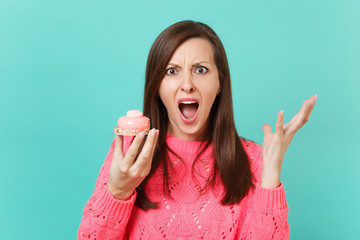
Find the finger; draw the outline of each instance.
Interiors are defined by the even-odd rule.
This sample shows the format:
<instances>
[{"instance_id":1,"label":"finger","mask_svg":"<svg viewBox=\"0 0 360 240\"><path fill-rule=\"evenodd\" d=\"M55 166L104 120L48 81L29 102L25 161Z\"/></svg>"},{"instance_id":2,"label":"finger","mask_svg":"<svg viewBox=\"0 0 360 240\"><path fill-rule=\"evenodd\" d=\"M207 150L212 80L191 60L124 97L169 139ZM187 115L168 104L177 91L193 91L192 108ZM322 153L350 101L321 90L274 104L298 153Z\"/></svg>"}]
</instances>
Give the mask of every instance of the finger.
<instances>
[{"instance_id":1,"label":"finger","mask_svg":"<svg viewBox=\"0 0 360 240\"><path fill-rule=\"evenodd\" d=\"M156 135L155 144L153 146L151 156L151 162L150 160L148 164L150 165L147 167L151 167L151 165L152 161L156 146L157 146L157 143L159 134L159 130L156 130Z\"/></svg>"},{"instance_id":2,"label":"finger","mask_svg":"<svg viewBox=\"0 0 360 240\"><path fill-rule=\"evenodd\" d=\"M309 119L311 113L315 104L317 97L317 95L312 95L309 100L306 100L304 101L300 110L293 118L289 123L285 124L284 128L286 132L293 134L297 132Z\"/></svg>"},{"instance_id":3,"label":"finger","mask_svg":"<svg viewBox=\"0 0 360 240\"><path fill-rule=\"evenodd\" d=\"M284 128L284 130L286 129L295 123L298 117L299 117L300 111L299 112L294 115L294 116L288 123L284 124L283 130ZM304 101L303 106L305 103Z\"/></svg>"},{"instance_id":4,"label":"finger","mask_svg":"<svg viewBox=\"0 0 360 240\"><path fill-rule=\"evenodd\" d=\"M302 114L306 111L308 101L306 100L305 100L302 105L298 113L296 113L294 117L293 117L289 123L296 122L299 117Z\"/></svg>"},{"instance_id":5,"label":"finger","mask_svg":"<svg viewBox=\"0 0 360 240\"><path fill-rule=\"evenodd\" d=\"M145 134L146 133L142 132L136 136L133 141L125 155L125 156L122 161L122 166L127 169L131 167L136 157L140 146L144 138Z\"/></svg>"},{"instance_id":6,"label":"finger","mask_svg":"<svg viewBox=\"0 0 360 240\"><path fill-rule=\"evenodd\" d=\"M306 115L304 119L304 122L308 122L310 116L315 104L317 99L317 95L314 95L310 97L309 101L308 110Z\"/></svg>"},{"instance_id":7,"label":"finger","mask_svg":"<svg viewBox=\"0 0 360 240\"><path fill-rule=\"evenodd\" d=\"M283 125L284 111L282 110L280 111L279 111L276 123L275 130L275 137L279 138L280 139L282 138L283 134Z\"/></svg>"},{"instance_id":8,"label":"finger","mask_svg":"<svg viewBox=\"0 0 360 240\"><path fill-rule=\"evenodd\" d=\"M309 117L309 112L311 112L314 103L313 102L313 95L309 100L305 100L301 109L299 112L299 117L297 118L296 125L296 131L302 127L307 121Z\"/></svg>"},{"instance_id":9,"label":"finger","mask_svg":"<svg viewBox=\"0 0 360 240\"><path fill-rule=\"evenodd\" d=\"M133 164L132 168L135 169L139 168L140 169L145 167L152 159L153 150L156 143L157 136L156 131L157 130L153 129L149 132L149 134L145 142L144 146L141 151L138 158L134 164Z\"/></svg>"},{"instance_id":10,"label":"finger","mask_svg":"<svg viewBox=\"0 0 360 240\"><path fill-rule=\"evenodd\" d=\"M115 143L114 154L115 158L120 158L122 159L124 157L122 147L123 143L123 139L121 135L115 135ZM113 158L114 160L114 157Z\"/></svg>"},{"instance_id":11,"label":"finger","mask_svg":"<svg viewBox=\"0 0 360 240\"><path fill-rule=\"evenodd\" d=\"M290 121L285 124L284 124L283 128L284 132L287 131L288 131L294 128L295 127L292 127L296 121L299 115L299 113L297 113Z\"/></svg>"},{"instance_id":12,"label":"finger","mask_svg":"<svg viewBox=\"0 0 360 240\"><path fill-rule=\"evenodd\" d=\"M287 133L294 134L302 127L305 116L307 109L308 100L305 100L302 105L301 109L300 110L292 119L289 123L285 124L284 129L285 129Z\"/></svg>"}]
</instances>

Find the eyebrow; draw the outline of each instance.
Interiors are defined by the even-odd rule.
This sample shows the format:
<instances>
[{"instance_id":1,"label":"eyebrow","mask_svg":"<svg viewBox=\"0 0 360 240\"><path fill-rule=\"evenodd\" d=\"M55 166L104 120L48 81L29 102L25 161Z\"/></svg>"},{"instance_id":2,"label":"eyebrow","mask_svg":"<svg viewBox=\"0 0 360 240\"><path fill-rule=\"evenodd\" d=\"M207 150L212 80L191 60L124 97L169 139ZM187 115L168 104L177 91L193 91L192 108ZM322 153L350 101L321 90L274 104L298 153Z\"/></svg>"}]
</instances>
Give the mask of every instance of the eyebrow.
<instances>
[{"instance_id":1,"label":"eyebrow","mask_svg":"<svg viewBox=\"0 0 360 240\"><path fill-rule=\"evenodd\" d=\"M205 61L199 61L201 62L197 62L192 65L193 66L197 66L203 63L206 63L211 64L209 62ZM168 65L172 65L176 67L180 67L180 66L174 63L169 62Z\"/></svg>"}]
</instances>

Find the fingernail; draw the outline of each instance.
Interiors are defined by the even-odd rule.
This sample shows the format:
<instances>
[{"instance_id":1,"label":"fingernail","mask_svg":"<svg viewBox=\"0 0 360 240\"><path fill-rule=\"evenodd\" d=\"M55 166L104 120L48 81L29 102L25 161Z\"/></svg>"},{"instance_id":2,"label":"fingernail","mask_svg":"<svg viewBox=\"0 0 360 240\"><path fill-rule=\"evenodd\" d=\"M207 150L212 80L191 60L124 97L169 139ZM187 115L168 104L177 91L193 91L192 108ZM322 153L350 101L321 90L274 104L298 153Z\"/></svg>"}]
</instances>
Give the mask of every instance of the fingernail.
<instances>
[{"instance_id":1,"label":"fingernail","mask_svg":"<svg viewBox=\"0 0 360 240\"><path fill-rule=\"evenodd\" d=\"M139 136L140 139L144 138L144 132L140 132L138 136Z\"/></svg>"},{"instance_id":2,"label":"fingernail","mask_svg":"<svg viewBox=\"0 0 360 240\"><path fill-rule=\"evenodd\" d=\"M150 132L151 137L152 136L155 136L155 130L153 128Z\"/></svg>"}]
</instances>

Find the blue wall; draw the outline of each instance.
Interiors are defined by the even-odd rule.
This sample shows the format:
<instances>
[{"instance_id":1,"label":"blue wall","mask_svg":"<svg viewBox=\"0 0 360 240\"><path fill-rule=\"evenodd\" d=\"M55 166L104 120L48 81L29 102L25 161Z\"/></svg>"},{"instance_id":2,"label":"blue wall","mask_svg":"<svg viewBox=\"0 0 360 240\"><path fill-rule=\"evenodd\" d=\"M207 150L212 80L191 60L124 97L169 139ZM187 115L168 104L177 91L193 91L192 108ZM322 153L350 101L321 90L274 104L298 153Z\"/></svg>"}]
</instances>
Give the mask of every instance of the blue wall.
<instances>
[{"instance_id":1,"label":"blue wall","mask_svg":"<svg viewBox=\"0 0 360 240\"><path fill-rule=\"evenodd\" d=\"M228 55L233 83L233 97L237 128L240 135L262 143L262 125L266 123L274 127L278 111L283 109L286 123L299 111L304 100L317 93L318 99L309 122L297 133L288 150L284 160L281 180L285 186L289 208L289 221L292 240L313 239L360 239L360 181L359 177L360 161L359 153L360 117L360 0L313 0L291 1L270 0L194 1L92 1L56 1L24 0L20 1L0 0L0 239L74 239L81 220L83 207L91 195L99 171L113 138L112 132L118 118L129 109L141 109L146 60L151 45L161 31L177 21L189 19L205 22L214 29L222 40Z\"/></svg>"}]
</instances>

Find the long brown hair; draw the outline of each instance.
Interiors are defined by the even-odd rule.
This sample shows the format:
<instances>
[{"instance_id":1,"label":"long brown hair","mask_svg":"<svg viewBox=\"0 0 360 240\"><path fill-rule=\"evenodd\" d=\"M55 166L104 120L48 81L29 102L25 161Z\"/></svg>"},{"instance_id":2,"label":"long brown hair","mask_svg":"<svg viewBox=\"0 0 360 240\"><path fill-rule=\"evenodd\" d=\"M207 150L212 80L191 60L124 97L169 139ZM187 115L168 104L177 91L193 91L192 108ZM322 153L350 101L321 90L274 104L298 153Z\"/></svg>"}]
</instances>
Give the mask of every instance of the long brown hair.
<instances>
[{"instance_id":1,"label":"long brown hair","mask_svg":"<svg viewBox=\"0 0 360 240\"><path fill-rule=\"evenodd\" d=\"M169 195L169 186L168 182L169 162L168 150L172 150L167 146L166 139L166 134L168 127L168 118L167 111L159 96L158 92L160 84L166 72L167 65L176 49L185 41L191 38L202 38L207 40L211 43L214 54L214 60L217 66L221 90L215 99L209 115L209 126L203 140L203 147L198 156L212 143L215 160L214 170L212 176L214 176L219 172L223 184L225 189L225 193L221 201L222 204L227 205L238 203L246 196L250 188L254 188L253 178L248 157L241 143L235 127L233 112L230 75L228 63L224 48L217 34L207 25L201 22L187 21L182 21L174 24L167 28L157 37L150 50L147 62L143 109L144 115L151 119L151 127L159 130L159 135L152 162L152 166L149 174L137 188L137 194L136 205L144 210L157 207L157 204L150 201L147 197L145 191L146 183L161 162L164 167L163 185L164 193ZM214 177L207 182L215 183Z\"/></svg>"}]
</instances>

